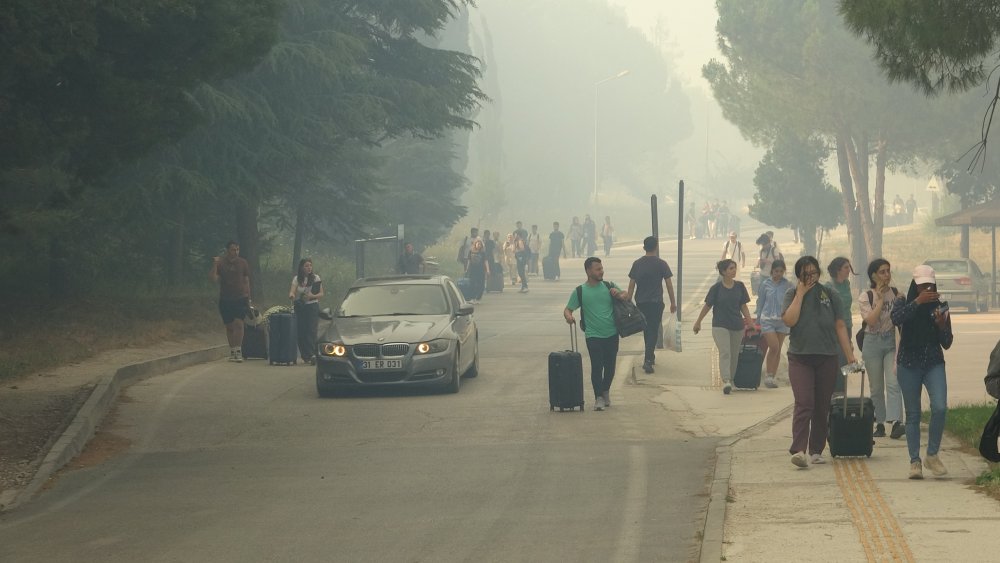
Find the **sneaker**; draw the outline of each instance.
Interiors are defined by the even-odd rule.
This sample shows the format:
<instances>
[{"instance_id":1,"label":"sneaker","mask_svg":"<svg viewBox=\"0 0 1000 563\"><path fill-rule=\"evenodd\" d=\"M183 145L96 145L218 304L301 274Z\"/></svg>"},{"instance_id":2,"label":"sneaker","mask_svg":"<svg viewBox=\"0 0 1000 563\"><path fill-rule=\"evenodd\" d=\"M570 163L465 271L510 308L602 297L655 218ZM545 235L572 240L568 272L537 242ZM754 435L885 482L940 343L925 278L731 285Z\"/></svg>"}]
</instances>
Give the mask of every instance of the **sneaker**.
<instances>
[{"instance_id":1,"label":"sneaker","mask_svg":"<svg viewBox=\"0 0 1000 563\"><path fill-rule=\"evenodd\" d=\"M605 403L604 398L599 396L600 397L596 397L595 401L594 410L597 411L603 411L605 407Z\"/></svg>"},{"instance_id":2,"label":"sneaker","mask_svg":"<svg viewBox=\"0 0 1000 563\"><path fill-rule=\"evenodd\" d=\"M731 393L732 389L732 385L728 383L726 383L723 387L723 392L725 395L729 395Z\"/></svg>"},{"instance_id":3,"label":"sneaker","mask_svg":"<svg viewBox=\"0 0 1000 563\"><path fill-rule=\"evenodd\" d=\"M778 386L776 381L774 377L772 376L767 376L764 381L765 387L770 388L777 388Z\"/></svg>"},{"instance_id":4,"label":"sneaker","mask_svg":"<svg viewBox=\"0 0 1000 563\"><path fill-rule=\"evenodd\" d=\"M796 466L800 468L808 468L808 463L807 458L805 452L799 452L791 456L791 463Z\"/></svg>"},{"instance_id":5,"label":"sneaker","mask_svg":"<svg viewBox=\"0 0 1000 563\"><path fill-rule=\"evenodd\" d=\"M236 352L235 348L232 348L230 352L230 356L227 361L234 362L236 361Z\"/></svg>"},{"instance_id":6,"label":"sneaker","mask_svg":"<svg viewBox=\"0 0 1000 563\"><path fill-rule=\"evenodd\" d=\"M874 432L873 433L873 437L886 437L885 429L885 425L882 423L878 423Z\"/></svg>"},{"instance_id":7,"label":"sneaker","mask_svg":"<svg viewBox=\"0 0 1000 563\"><path fill-rule=\"evenodd\" d=\"M928 455L924 461L924 466L932 472L936 476L942 476L947 474L947 470L936 454L934 455Z\"/></svg>"},{"instance_id":8,"label":"sneaker","mask_svg":"<svg viewBox=\"0 0 1000 563\"><path fill-rule=\"evenodd\" d=\"M811 463L814 464L823 464L827 463L825 458L820 454L812 454L811 457Z\"/></svg>"},{"instance_id":9,"label":"sneaker","mask_svg":"<svg viewBox=\"0 0 1000 563\"><path fill-rule=\"evenodd\" d=\"M916 480L923 479L922 466L920 461L915 461L910 464L909 479Z\"/></svg>"},{"instance_id":10,"label":"sneaker","mask_svg":"<svg viewBox=\"0 0 1000 563\"><path fill-rule=\"evenodd\" d=\"M895 421L892 426L890 434L890 438L895 439L899 439L905 435L905 425L900 421Z\"/></svg>"},{"instance_id":11,"label":"sneaker","mask_svg":"<svg viewBox=\"0 0 1000 563\"><path fill-rule=\"evenodd\" d=\"M651 363L647 362L642 365L643 373L650 374L654 373L654 370Z\"/></svg>"},{"instance_id":12,"label":"sneaker","mask_svg":"<svg viewBox=\"0 0 1000 563\"><path fill-rule=\"evenodd\" d=\"M233 361L238 362L243 362L243 359L241 349L237 349L234 354L234 358Z\"/></svg>"},{"instance_id":13,"label":"sneaker","mask_svg":"<svg viewBox=\"0 0 1000 563\"><path fill-rule=\"evenodd\" d=\"M608 392L607 392L603 395L603 399L605 408L609 408L611 405L610 397Z\"/></svg>"}]
</instances>

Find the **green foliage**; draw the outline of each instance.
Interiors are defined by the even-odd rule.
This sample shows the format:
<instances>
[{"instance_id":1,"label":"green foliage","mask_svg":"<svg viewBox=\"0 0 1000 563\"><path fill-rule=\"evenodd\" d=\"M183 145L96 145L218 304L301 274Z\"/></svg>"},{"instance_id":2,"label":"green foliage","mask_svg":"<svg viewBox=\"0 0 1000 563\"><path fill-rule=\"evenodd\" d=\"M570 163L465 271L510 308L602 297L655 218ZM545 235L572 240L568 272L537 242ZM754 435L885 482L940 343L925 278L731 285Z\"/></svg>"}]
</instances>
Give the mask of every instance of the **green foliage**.
<instances>
[{"instance_id":1,"label":"green foliage","mask_svg":"<svg viewBox=\"0 0 1000 563\"><path fill-rule=\"evenodd\" d=\"M844 221L839 193L826 180L823 166L829 151L819 139L802 138L787 132L778 135L772 148L766 153L756 171L754 179L756 190L753 203L749 207L749 215L766 224L778 227L799 227L804 232L805 254L814 254L816 250L815 232L817 228L832 229Z\"/></svg>"}]
</instances>

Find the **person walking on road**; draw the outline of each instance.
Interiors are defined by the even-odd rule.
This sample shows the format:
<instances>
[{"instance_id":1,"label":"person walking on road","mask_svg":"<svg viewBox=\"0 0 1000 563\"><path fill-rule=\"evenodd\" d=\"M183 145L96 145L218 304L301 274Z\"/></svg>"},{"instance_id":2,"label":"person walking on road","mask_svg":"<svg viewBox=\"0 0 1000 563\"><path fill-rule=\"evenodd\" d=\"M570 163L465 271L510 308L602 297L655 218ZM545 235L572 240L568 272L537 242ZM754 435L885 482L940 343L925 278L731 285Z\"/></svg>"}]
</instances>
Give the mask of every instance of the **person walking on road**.
<instances>
[{"instance_id":1,"label":"person walking on road","mask_svg":"<svg viewBox=\"0 0 1000 563\"><path fill-rule=\"evenodd\" d=\"M845 323L838 293L818 283L820 272L818 261L813 256L803 256L796 261L794 269L798 283L784 295L782 320L790 329L788 357L789 378L794 397L792 428L791 461L796 467L807 468L810 461L814 464L826 463L822 455L826 445L830 404L839 365L838 349L842 351L850 364L855 362Z\"/></svg>"},{"instance_id":2,"label":"person walking on road","mask_svg":"<svg viewBox=\"0 0 1000 563\"><path fill-rule=\"evenodd\" d=\"M947 414L947 384L943 351L949 349L954 341L947 303L940 302L933 268L927 265L919 265L914 270L906 298L895 300L891 313L893 325L900 327L900 339L897 357L897 375L904 402L905 414L905 432L910 460L909 479L923 479L920 454L921 388L926 387L930 403L930 418L926 456L922 464L936 476L942 476L948 473L938 456Z\"/></svg>"},{"instance_id":3,"label":"person walking on road","mask_svg":"<svg viewBox=\"0 0 1000 563\"><path fill-rule=\"evenodd\" d=\"M575 258L581 257L583 253L582 247L583 229L578 217L574 216L568 231L568 236L570 240L571 244L572 257Z\"/></svg>"},{"instance_id":4,"label":"person walking on road","mask_svg":"<svg viewBox=\"0 0 1000 563\"><path fill-rule=\"evenodd\" d=\"M527 240L530 253L528 272L529 274L538 275L539 261L539 256L541 248L541 233L538 232L538 225L531 225L531 231L528 235Z\"/></svg>"},{"instance_id":5,"label":"person walking on road","mask_svg":"<svg viewBox=\"0 0 1000 563\"><path fill-rule=\"evenodd\" d=\"M573 311L579 308L581 312L581 326L584 330L587 348L591 363L591 377L595 398L595 410L601 411L611 406L609 391L615 372L619 342L619 337L614 320L612 299L628 300L629 295L614 283L604 281L604 267L599 257L589 257L583 262L588 280L572 292L563 313L567 323L574 324Z\"/></svg>"},{"instance_id":6,"label":"person walking on road","mask_svg":"<svg viewBox=\"0 0 1000 563\"><path fill-rule=\"evenodd\" d=\"M324 293L320 276L313 272L313 261L309 258L301 258L296 274L292 280L288 298L293 301L293 307L296 317L296 323L299 353L304 363L315 366L316 341L318 329L319 311L319 299L323 297ZM407 245L412 255L412 245Z\"/></svg>"},{"instance_id":7,"label":"person walking on road","mask_svg":"<svg viewBox=\"0 0 1000 563\"><path fill-rule=\"evenodd\" d=\"M530 251L526 238L521 236L519 232L515 230L514 237L514 256L516 260L517 272L521 282L521 287L518 293L528 293L527 272L527 266L530 259Z\"/></svg>"},{"instance_id":8,"label":"person walking on road","mask_svg":"<svg viewBox=\"0 0 1000 563\"><path fill-rule=\"evenodd\" d=\"M723 251L720 260L732 260L737 266L737 277L741 269L745 268L745 253L741 243L737 238L737 233L734 231L730 231L727 240L724 244Z\"/></svg>"},{"instance_id":9,"label":"person walking on road","mask_svg":"<svg viewBox=\"0 0 1000 563\"><path fill-rule=\"evenodd\" d=\"M560 230L560 226L558 222L553 222L553 230L549 236L549 242L548 255L549 261L553 270L551 274L552 279L559 281L561 274L560 257L566 258L565 235Z\"/></svg>"},{"instance_id":10,"label":"person walking on road","mask_svg":"<svg viewBox=\"0 0 1000 563\"><path fill-rule=\"evenodd\" d=\"M727 395L731 392L733 379L737 366L739 351L745 329L753 322L747 304L751 299L744 284L736 279L737 269L736 263L730 259L723 259L716 266L722 279L709 289L704 305L693 327L694 333L699 334L701 327L701 322L710 310L713 310L712 335L718 350L720 375L723 381L723 393Z\"/></svg>"},{"instance_id":11,"label":"person walking on road","mask_svg":"<svg viewBox=\"0 0 1000 563\"><path fill-rule=\"evenodd\" d=\"M604 224L602 227L601 235L604 248L604 253L605 257L611 256L610 255L614 237L614 229L611 223L610 216L606 216Z\"/></svg>"},{"instance_id":12,"label":"person walking on road","mask_svg":"<svg viewBox=\"0 0 1000 563\"><path fill-rule=\"evenodd\" d=\"M761 328L762 338L764 342L765 366L766 375L764 383L767 388L777 388L776 374L780 361L781 347L790 330L781 319L785 295L792 287L791 283L785 278L786 267L784 261L776 258L769 266L769 276L760 284L756 306L756 314L757 322Z\"/></svg>"},{"instance_id":13,"label":"person walking on road","mask_svg":"<svg viewBox=\"0 0 1000 563\"><path fill-rule=\"evenodd\" d=\"M672 272L667 262L657 256L658 240L653 236L644 238L643 245L645 255L634 262L628 275L630 279L628 289L628 294L635 297L636 306L643 314L646 320L644 335L645 352L642 368L646 374L654 373L655 349L658 338L665 306L663 299L663 287L665 283L670 302L670 314L676 313L676 304L672 280Z\"/></svg>"},{"instance_id":14,"label":"person walking on road","mask_svg":"<svg viewBox=\"0 0 1000 563\"><path fill-rule=\"evenodd\" d=\"M850 281L850 277L854 272L849 259L843 256L834 258L828 265L827 270L831 279L824 285L829 289L839 295L841 312L852 350L854 342L849 339L853 332L853 324L851 311L853 300L853 295ZM838 371L834 389L834 392L845 391L846 382L843 375ZM837 356L841 366L848 364L846 357L842 354Z\"/></svg>"},{"instance_id":15,"label":"person walking on road","mask_svg":"<svg viewBox=\"0 0 1000 563\"><path fill-rule=\"evenodd\" d=\"M585 217L582 228L583 232L583 242L584 248L583 252L588 256L593 256L596 252L597 247L596 240L596 225L588 213Z\"/></svg>"},{"instance_id":16,"label":"person walking on road","mask_svg":"<svg viewBox=\"0 0 1000 563\"><path fill-rule=\"evenodd\" d=\"M892 305L898 296L898 290L891 285L891 264L883 258L877 258L868 265L867 272L871 289L861 292L858 298L860 313L864 323L863 345L861 353L866 367L875 416L876 428L872 437L886 437L886 423L891 423L890 438L899 439L906 433L902 418L903 409L901 392L896 375L896 331L891 318Z\"/></svg>"},{"instance_id":17,"label":"person walking on road","mask_svg":"<svg viewBox=\"0 0 1000 563\"><path fill-rule=\"evenodd\" d=\"M238 243L232 240L227 242L224 256L213 257L213 264L209 274L210 279L220 287L218 309L226 329L227 339L230 349L229 361L242 362L242 342L244 334L244 319L250 309L250 267L246 260L239 256L240 247Z\"/></svg>"},{"instance_id":18,"label":"person walking on road","mask_svg":"<svg viewBox=\"0 0 1000 563\"><path fill-rule=\"evenodd\" d=\"M487 278L488 279L490 268L484 245L482 240L477 239L472 243L465 275L469 278L470 288L470 303L477 304L481 301L485 288Z\"/></svg>"}]
</instances>

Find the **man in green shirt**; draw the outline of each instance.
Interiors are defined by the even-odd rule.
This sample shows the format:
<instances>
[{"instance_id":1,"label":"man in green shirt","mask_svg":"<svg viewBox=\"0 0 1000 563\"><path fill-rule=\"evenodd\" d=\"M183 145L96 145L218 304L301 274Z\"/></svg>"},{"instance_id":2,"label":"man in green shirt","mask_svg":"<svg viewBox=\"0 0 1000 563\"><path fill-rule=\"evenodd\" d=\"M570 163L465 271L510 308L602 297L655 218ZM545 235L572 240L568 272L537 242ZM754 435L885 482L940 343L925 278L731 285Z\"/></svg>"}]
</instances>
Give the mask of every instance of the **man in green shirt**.
<instances>
[{"instance_id":1,"label":"man in green shirt","mask_svg":"<svg viewBox=\"0 0 1000 563\"><path fill-rule=\"evenodd\" d=\"M576 324L572 312L581 307L581 324L585 333L587 347L592 369L591 377L595 395L595 411L610 407L609 390L614 376L619 345L619 338L614 320L612 298L626 300L631 296L612 282L604 283L604 269L601 260L596 257L589 257L584 264L588 280L572 292L564 312L564 318L568 324Z\"/></svg>"}]
</instances>

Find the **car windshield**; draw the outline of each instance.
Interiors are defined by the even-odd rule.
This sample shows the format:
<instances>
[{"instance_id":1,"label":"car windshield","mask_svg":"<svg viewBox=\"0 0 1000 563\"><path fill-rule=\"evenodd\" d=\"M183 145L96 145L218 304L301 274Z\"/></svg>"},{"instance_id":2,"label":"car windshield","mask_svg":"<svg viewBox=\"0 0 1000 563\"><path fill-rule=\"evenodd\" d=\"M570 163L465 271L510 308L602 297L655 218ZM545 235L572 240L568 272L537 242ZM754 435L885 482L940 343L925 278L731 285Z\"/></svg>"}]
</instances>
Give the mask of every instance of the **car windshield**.
<instances>
[{"instance_id":1,"label":"car windshield","mask_svg":"<svg viewBox=\"0 0 1000 563\"><path fill-rule=\"evenodd\" d=\"M929 261L925 263L931 266L937 274L963 273L962 274L968 273L968 267L967 262L956 260L945 260L941 261Z\"/></svg>"},{"instance_id":2,"label":"car windshield","mask_svg":"<svg viewBox=\"0 0 1000 563\"><path fill-rule=\"evenodd\" d=\"M443 288L438 285L418 285L392 284L386 285L352 288L343 301L337 313L337 317L358 317L400 315L438 315L449 314L448 306Z\"/></svg>"}]
</instances>

